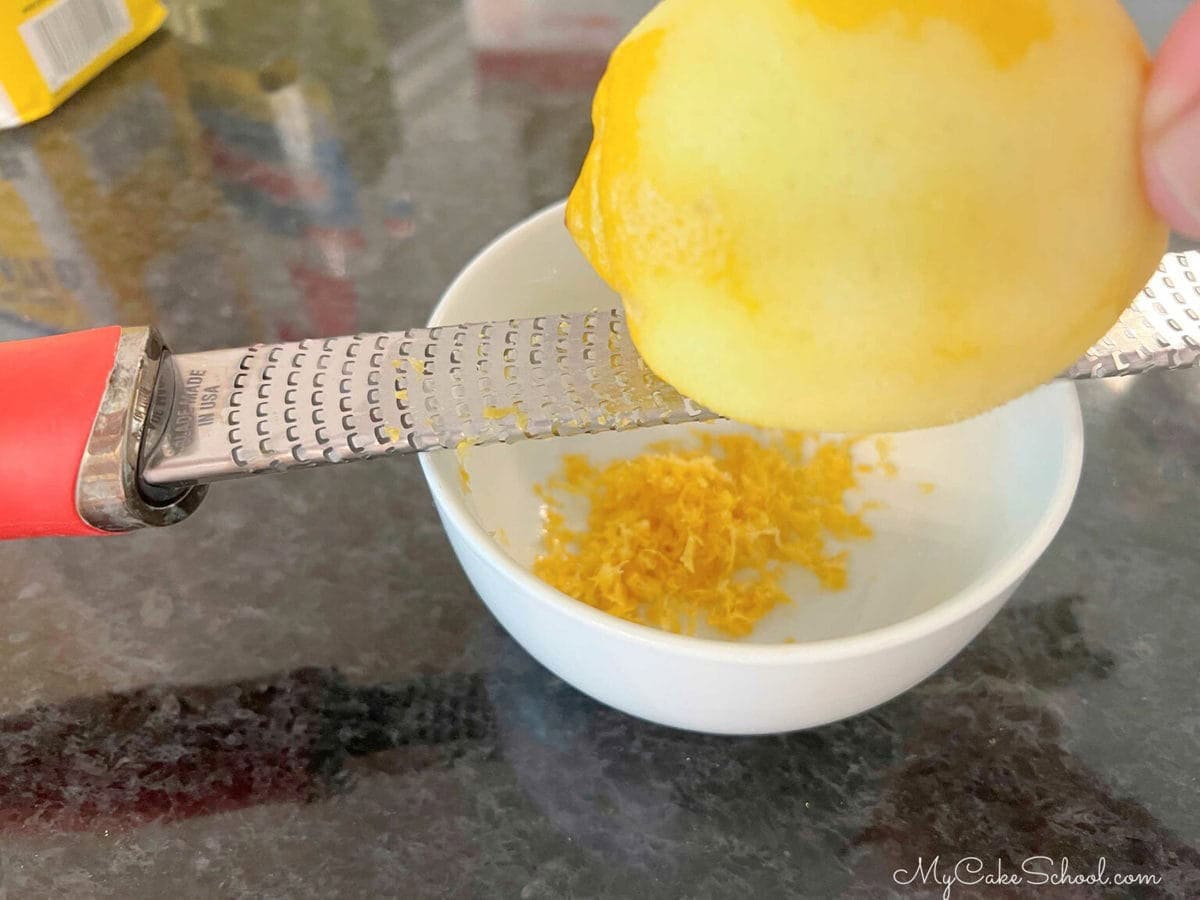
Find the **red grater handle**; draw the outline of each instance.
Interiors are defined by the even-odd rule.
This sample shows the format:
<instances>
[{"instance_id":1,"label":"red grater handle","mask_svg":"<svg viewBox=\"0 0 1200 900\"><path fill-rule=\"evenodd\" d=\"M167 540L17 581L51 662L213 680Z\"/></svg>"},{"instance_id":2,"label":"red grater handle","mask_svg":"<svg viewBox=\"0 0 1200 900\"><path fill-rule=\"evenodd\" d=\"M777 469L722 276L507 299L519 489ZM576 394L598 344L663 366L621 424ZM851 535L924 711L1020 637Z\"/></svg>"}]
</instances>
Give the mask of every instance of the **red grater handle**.
<instances>
[{"instance_id":1,"label":"red grater handle","mask_svg":"<svg viewBox=\"0 0 1200 900\"><path fill-rule=\"evenodd\" d=\"M0 540L49 536L82 536L106 534L85 522L77 510L76 495L80 467L114 365L121 328L114 326L56 336L0 343Z\"/></svg>"}]
</instances>

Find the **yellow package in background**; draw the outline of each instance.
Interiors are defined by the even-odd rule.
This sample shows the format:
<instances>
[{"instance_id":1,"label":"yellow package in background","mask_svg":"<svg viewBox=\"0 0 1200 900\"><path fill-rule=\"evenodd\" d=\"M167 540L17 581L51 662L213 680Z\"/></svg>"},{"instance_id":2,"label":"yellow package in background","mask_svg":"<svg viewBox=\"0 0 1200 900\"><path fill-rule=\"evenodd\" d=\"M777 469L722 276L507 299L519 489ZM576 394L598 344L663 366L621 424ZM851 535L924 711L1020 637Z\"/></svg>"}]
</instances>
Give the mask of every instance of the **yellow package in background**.
<instances>
[{"instance_id":1,"label":"yellow package in background","mask_svg":"<svg viewBox=\"0 0 1200 900\"><path fill-rule=\"evenodd\" d=\"M45 116L114 61L142 42L162 24L167 11L158 0L0 0L0 128L14 127Z\"/></svg>"}]
</instances>

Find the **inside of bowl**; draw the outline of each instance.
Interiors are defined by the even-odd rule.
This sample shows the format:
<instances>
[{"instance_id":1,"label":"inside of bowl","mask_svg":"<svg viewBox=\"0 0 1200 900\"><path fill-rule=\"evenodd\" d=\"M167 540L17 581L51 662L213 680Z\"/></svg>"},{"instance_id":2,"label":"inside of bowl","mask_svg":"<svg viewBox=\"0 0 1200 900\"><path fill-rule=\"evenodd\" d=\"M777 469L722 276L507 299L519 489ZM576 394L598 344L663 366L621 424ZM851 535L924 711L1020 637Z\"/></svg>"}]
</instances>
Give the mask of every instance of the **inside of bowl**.
<instances>
[{"instance_id":1,"label":"inside of bowl","mask_svg":"<svg viewBox=\"0 0 1200 900\"><path fill-rule=\"evenodd\" d=\"M798 567L784 582L792 602L769 613L745 641L771 643L844 637L900 622L950 599L1010 557L1041 523L1064 474L1068 386L1051 386L987 415L956 426L890 436L897 476L864 475L861 491L849 501L876 500L883 506L865 514L875 533L873 539L850 543L849 585L839 593L823 590L812 575ZM678 426L473 448L464 457L471 487L463 490L454 453L445 453L432 460L433 475L464 500L466 507L501 550L522 566L530 567L540 551L542 504L533 488L559 470L564 454L582 453L596 462L631 456L666 438L688 441L695 430L756 431L732 422L699 426ZM561 212L552 209L524 228L507 236L467 270L451 289L438 313L440 321L466 321L616 306L619 301L580 257L561 223ZM865 441L859 450L870 461L874 444ZM721 635L701 629L699 636L721 639Z\"/></svg>"}]
</instances>

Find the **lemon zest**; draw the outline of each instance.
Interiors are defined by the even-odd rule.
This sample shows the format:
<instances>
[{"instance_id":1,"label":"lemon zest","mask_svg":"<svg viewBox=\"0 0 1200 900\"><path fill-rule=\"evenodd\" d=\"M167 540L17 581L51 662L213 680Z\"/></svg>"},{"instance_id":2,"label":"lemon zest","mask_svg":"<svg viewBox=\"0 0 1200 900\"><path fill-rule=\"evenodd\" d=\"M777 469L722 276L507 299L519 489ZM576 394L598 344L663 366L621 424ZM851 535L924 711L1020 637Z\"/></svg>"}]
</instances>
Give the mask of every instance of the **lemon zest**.
<instances>
[{"instance_id":1,"label":"lemon zest","mask_svg":"<svg viewBox=\"0 0 1200 900\"><path fill-rule=\"evenodd\" d=\"M466 468L466 458L468 451L473 445L470 439L465 438L456 445L455 451L458 461L458 470L461 486L464 492L470 492L470 476Z\"/></svg>"},{"instance_id":2,"label":"lemon zest","mask_svg":"<svg viewBox=\"0 0 1200 900\"><path fill-rule=\"evenodd\" d=\"M528 415L521 411L516 405L505 407L486 406L483 411L484 418L491 420L500 420L510 416L514 418L519 429L525 432L529 423Z\"/></svg>"},{"instance_id":3,"label":"lemon zest","mask_svg":"<svg viewBox=\"0 0 1200 900\"><path fill-rule=\"evenodd\" d=\"M870 538L873 532L860 511L847 510L846 495L857 488L861 468L852 458L856 440L783 433L765 438L704 433L692 445L661 441L638 456L597 466L581 455L566 455L558 472L534 489L543 503L541 553L533 565L535 574L564 593L620 618L678 633L693 633L701 622L732 638L748 635L760 619L777 606L790 602L781 582L788 565L798 565L811 572L825 590L838 591L846 587L848 551L830 544ZM564 506L572 499L587 503L586 527L576 530L568 525Z\"/></svg>"}]
</instances>

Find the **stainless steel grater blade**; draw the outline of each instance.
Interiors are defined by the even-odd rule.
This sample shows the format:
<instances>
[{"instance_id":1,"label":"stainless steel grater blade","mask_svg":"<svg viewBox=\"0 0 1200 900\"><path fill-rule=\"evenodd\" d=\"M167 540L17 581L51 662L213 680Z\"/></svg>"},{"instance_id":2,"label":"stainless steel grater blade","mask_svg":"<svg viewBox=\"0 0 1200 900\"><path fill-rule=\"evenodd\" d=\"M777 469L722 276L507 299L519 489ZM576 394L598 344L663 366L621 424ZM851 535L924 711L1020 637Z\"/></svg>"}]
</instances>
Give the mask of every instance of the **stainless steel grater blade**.
<instances>
[{"instance_id":1,"label":"stainless steel grater blade","mask_svg":"<svg viewBox=\"0 0 1200 900\"><path fill-rule=\"evenodd\" d=\"M150 485L192 483L439 448L633 428L715 418L652 374L635 350L619 311L596 312L373 334L172 356L164 366L148 426L141 478Z\"/></svg>"},{"instance_id":2,"label":"stainless steel grater blade","mask_svg":"<svg viewBox=\"0 0 1200 900\"><path fill-rule=\"evenodd\" d=\"M146 486L173 486L438 448L700 421L717 417L656 377L637 354L619 311L595 312L354 336L171 356L162 365L146 429L140 476ZM1200 362L1200 252L1168 253L1154 279L1106 337L1060 377L1086 379L1139 373L1155 368L1188 368Z\"/></svg>"},{"instance_id":3,"label":"stainless steel grater blade","mask_svg":"<svg viewBox=\"0 0 1200 900\"><path fill-rule=\"evenodd\" d=\"M1164 256L1155 275L1106 336L1065 372L1063 377L1079 380L1137 374L1155 369L1190 368L1200 364L1200 251L1170 252Z\"/></svg>"}]
</instances>

